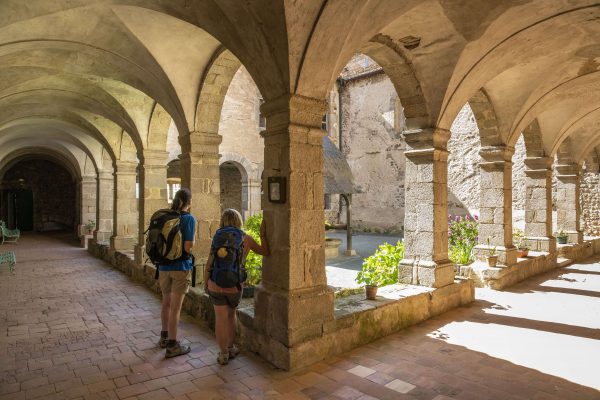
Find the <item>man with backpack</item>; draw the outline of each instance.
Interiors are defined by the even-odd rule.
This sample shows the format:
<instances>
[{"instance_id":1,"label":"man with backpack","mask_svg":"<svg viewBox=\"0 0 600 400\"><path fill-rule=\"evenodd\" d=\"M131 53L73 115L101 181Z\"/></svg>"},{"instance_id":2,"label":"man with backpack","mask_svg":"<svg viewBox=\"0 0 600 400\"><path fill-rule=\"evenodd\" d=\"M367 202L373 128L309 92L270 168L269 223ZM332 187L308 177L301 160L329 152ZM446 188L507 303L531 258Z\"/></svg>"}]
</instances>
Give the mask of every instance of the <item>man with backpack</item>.
<instances>
[{"instance_id":1,"label":"man with backpack","mask_svg":"<svg viewBox=\"0 0 600 400\"><path fill-rule=\"evenodd\" d=\"M175 194L171 209L159 210L152 216L147 233L146 244L146 251L150 259L157 266L157 275L163 297L161 313L162 330L160 335L159 346L166 349L165 357L170 358L189 353L191 348L177 341L177 331L183 300L193 280L193 257L191 252L195 239L195 218L189 213L192 197L190 189L181 189Z\"/></svg>"},{"instance_id":2,"label":"man with backpack","mask_svg":"<svg viewBox=\"0 0 600 400\"><path fill-rule=\"evenodd\" d=\"M269 249L264 221L260 228L260 245L249 235L245 234L241 229L242 225L242 218L238 211L231 209L227 209L222 213L220 227L215 234L212 241L211 250L204 273L205 291L209 296L211 302L214 306L215 312L215 333L220 350L217 361L220 365L225 365L239 354L239 350L234 344L236 324L236 309L241 299L242 293L242 287L246 277L244 266L247 254L251 250L260 255L269 255Z\"/></svg>"}]
</instances>

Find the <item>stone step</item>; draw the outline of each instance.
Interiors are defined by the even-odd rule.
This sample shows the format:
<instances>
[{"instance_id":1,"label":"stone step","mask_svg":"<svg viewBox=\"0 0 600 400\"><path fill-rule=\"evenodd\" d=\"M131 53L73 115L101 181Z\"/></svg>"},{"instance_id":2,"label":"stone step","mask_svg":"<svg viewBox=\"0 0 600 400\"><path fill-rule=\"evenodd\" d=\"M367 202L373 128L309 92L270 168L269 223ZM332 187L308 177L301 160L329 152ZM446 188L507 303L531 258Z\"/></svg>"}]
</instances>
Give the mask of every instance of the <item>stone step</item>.
<instances>
[{"instance_id":1,"label":"stone step","mask_svg":"<svg viewBox=\"0 0 600 400\"><path fill-rule=\"evenodd\" d=\"M570 265L573 264L574 261L571 259L567 258L563 258L559 257L558 259L557 257L557 266L558 268L562 268Z\"/></svg>"}]
</instances>

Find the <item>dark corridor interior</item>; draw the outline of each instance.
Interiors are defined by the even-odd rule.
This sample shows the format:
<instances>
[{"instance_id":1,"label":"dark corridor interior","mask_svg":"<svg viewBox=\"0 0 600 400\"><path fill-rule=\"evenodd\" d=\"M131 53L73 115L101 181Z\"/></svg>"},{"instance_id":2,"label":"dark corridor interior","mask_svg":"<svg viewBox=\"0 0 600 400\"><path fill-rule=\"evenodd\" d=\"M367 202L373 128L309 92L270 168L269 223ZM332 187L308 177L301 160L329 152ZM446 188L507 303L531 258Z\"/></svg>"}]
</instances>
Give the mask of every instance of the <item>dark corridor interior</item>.
<instances>
[{"instance_id":1,"label":"dark corridor interior","mask_svg":"<svg viewBox=\"0 0 600 400\"><path fill-rule=\"evenodd\" d=\"M0 188L0 219L6 221L8 228L17 228L23 231L39 231L37 232L68 229L74 229L77 223L76 201L76 186L73 177L70 172L58 163L45 159L26 159L18 162L8 169L2 178Z\"/></svg>"}]
</instances>

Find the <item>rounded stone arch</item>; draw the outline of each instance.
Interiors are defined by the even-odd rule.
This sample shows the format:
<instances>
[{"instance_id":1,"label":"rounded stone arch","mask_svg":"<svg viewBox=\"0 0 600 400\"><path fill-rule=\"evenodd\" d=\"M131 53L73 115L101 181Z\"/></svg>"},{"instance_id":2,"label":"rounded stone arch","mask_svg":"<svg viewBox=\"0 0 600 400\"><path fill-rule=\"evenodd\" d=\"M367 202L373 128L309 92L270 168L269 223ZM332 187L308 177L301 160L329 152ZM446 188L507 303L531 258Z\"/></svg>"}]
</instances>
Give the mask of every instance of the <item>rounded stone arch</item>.
<instances>
[{"instance_id":1,"label":"rounded stone arch","mask_svg":"<svg viewBox=\"0 0 600 400\"><path fill-rule=\"evenodd\" d=\"M229 201L223 198L227 186L224 181L225 177L222 176L224 165L233 165L236 169L240 176L240 181L241 187L233 187L234 197L238 195L237 190L240 190L239 196L242 198L239 204L240 212L245 219L261 210L261 199L262 175L263 167L260 165L256 166L242 155L235 153L223 153L220 159L221 189L221 202L222 206Z\"/></svg>"},{"instance_id":2,"label":"rounded stone arch","mask_svg":"<svg viewBox=\"0 0 600 400\"><path fill-rule=\"evenodd\" d=\"M260 174L257 174L258 171L248 159L242 155L237 153L223 152L220 157L219 164L221 165L227 162L234 164L239 169L242 176L242 181L246 182L250 179L260 179Z\"/></svg>"},{"instance_id":3,"label":"rounded stone arch","mask_svg":"<svg viewBox=\"0 0 600 400\"><path fill-rule=\"evenodd\" d=\"M66 149L36 146L29 147L20 147L1 159L0 164L0 181L2 181L6 172L15 165L20 162L29 159L36 158L49 159L65 168L71 175L74 182L82 178L84 165L69 151Z\"/></svg>"},{"instance_id":4,"label":"rounded stone arch","mask_svg":"<svg viewBox=\"0 0 600 400\"><path fill-rule=\"evenodd\" d=\"M196 108L196 114L194 120L194 131L206 134L218 134L219 124L221 116L221 111L226 94L230 84L235 74L242 64L236 56L228 50L221 46L213 55L201 78L199 91Z\"/></svg>"},{"instance_id":5,"label":"rounded stone arch","mask_svg":"<svg viewBox=\"0 0 600 400\"><path fill-rule=\"evenodd\" d=\"M148 126L148 134L145 148L156 150L166 150L169 129L173 120L170 114L164 109L160 103L155 102L153 107Z\"/></svg>"},{"instance_id":6,"label":"rounded stone arch","mask_svg":"<svg viewBox=\"0 0 600 400\"><path fill-rule=\"evenodd\" d=\"M430 127L433 122L431 118L427 101L423 93L421 86L409 57L409 53L393 42L389 37L379 34L374 37L358 51L365 54L379 64L394 86L396 90L400 104L403 108L403 112L406 119L405 125L408 130Z\"/></svg>"},{"instance_id":7,"label":"rounded stone arch","mask_svg":"<svg viewBox=\"0 0 600 400\"><path fill-rule=\"evenodd\" d=\"M573 164L575 160L574 159L572 151L572 147L571 138L567 136L560 144L557 148L555 155L556 155L556 159L559 164Z\"/></svg>"},{"instance_id":8,"label":"rounded stone arch","mask_svg":"<svg viewBox=\"0 0 600 400\"><path fill-rule=\"evenodd\" d=\"M488 96L483 88L480 88L471 98L468 102L474 115L479 131L481 145L482 147L493 146L499 146L504 144L500 135L497 117L493 106Z\"/></svg>"},{"instance_id":9,"label":"rounded stone arch","mask_svg":"<svg viewBox=\"0 0 600 400\"><path fill-rule=\"evenodd\" d=\"M541 131L537 117L524 129L522 134L524 139L526 156L529 157L544 157L546 154L543 144ZM511 143L511 145L515 145Z\"/></svg>"}]
</instances>

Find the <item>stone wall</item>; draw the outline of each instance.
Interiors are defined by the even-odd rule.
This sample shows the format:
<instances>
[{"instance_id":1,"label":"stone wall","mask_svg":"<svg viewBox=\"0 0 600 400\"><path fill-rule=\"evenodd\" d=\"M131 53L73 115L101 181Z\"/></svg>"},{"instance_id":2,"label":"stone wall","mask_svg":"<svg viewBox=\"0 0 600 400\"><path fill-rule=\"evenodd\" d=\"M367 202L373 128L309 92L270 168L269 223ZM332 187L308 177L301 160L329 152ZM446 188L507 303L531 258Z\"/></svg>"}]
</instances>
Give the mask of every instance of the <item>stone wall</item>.
<instances>
[{"instance_id":1,"label":"stone wall","mask_svg":"<svg viewBox=\"0 0 600 400\"><path fill-rule=\"evenodd\" d=\"M582 218L584 234L592 236L600 236L600 176L596 173L587 172L582 175L581 192Z\"/></svg>"},{"instance_id":2,"label":"stone wall","mask_svg":"<svg viewBox=\"0 0 600 400\"><path fill-rule=\"evenodd\" d=\"M16 188L29 189L33 194L33 230L42 231L68 227L75 228L80 210L77 209L76 190L75 184L71 175L65 168L53 162L45 160L28 160L17 163L4 175L3 184L4 189Z\"/></svg>"},{"instance_id":3,"label":"stone wall","mask_svg":"<svg viewBox=\"0 0 600 400\"><path fill-rule=\"evenodd\" d=\"M220 198L221 204L221 211L230 208L237 209L241 214L242 210L242 177L237 167L229 163L225 163L220 166L220 182L221 194Z\"/></svg>"}]
</instances>

